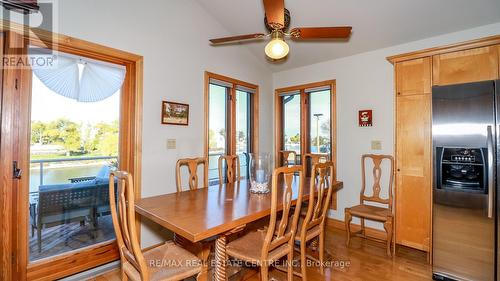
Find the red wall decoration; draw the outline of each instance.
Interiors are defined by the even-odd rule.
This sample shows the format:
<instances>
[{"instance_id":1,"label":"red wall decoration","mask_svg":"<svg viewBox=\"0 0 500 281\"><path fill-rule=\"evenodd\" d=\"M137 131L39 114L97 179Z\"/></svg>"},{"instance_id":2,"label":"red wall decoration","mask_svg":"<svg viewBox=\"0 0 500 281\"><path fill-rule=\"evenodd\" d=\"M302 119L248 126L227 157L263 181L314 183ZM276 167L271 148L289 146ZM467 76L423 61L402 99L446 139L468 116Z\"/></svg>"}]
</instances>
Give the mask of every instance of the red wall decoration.
<instances>
[{"instance_id":1,"label":"red wall decoration","mask_svg":"<svg viewBox=\"0 0 500 281\"><path fill-rule=\"evenodd\" d=\"M361 110L360 109L358 118L359 122L359 126L362 127L371 127L373 122L373 119L372 110Z\"/></svg>"}]
</instances>

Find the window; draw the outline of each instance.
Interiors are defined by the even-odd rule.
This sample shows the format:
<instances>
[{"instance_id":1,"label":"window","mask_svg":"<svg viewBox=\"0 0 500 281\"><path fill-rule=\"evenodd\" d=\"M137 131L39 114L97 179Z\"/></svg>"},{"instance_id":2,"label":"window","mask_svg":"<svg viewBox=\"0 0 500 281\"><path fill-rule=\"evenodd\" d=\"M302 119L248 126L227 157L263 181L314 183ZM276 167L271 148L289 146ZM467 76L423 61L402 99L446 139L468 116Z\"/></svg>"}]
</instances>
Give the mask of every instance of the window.
<instances>
[{"instance_id":1,"label":"window","mask_svg":"<svg viewBox=\"0 0 500 281\"><path fill-rule=\"evenodd\" d=\"M256 120L258 120L257 112L254 107L258 104L258 86L241 81L215 74L207 72L205 81L206 85L205 102L205 126L206 130L205 145L205 153L209 161L209 184L217 184L219 180L218 175L218 160L221 155L238 155L240 159L240 165L241 177L246 178L248 174L249 153L255 152L257 149L258 126Z\"/></svg>"},{"instance_id":2,"label":"window","mask_svg":"<svg viewBox=\"0 0 500 281\"><path fill-rule=\"evenodd\" d=\"M307 172L311 169L310 163L302 163L304 154L308 153L317 154L323 154L335 163L336 154L335 147L335 80L327 81L278 89L277 88L275 102L276 106L275 119L276 132L275 139L275 160L276 166L280 166L284 164L284 160L280 151L294 151L297 157L293 160L293 153L288 160L289 164L301 165L302 164L307 165Z\"/></svg>"}]
</instances>

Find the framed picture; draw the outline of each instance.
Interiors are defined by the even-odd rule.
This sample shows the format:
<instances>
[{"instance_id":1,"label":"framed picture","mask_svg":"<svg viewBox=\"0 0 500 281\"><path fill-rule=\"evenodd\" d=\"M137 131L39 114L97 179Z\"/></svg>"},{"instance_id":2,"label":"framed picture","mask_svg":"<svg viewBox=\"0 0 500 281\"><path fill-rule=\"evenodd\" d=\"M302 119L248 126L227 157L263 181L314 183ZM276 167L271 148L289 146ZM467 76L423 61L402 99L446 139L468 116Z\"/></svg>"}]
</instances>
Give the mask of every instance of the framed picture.
<instances>
[{"instance_id":1,"label":"framed picture","mask_svg":"<svg viewBox=\"0 0 500 281\"><path fill-rule=\"evenodd\" d=\"M371 127L373 122L373 119L372 110L360 110L359 113L359 127Z\"/></svg>"},{"instance_id":2,"label":"framed picture","mask_svg":"<svg viewBox=\"0 0 500 281\"><path fill-rule=\"evenodd\" d=\"M162 104L162 124L180 125L187 126L189 122L189 105L175 102L163 101Z\"/></svg>"}]
</instances>

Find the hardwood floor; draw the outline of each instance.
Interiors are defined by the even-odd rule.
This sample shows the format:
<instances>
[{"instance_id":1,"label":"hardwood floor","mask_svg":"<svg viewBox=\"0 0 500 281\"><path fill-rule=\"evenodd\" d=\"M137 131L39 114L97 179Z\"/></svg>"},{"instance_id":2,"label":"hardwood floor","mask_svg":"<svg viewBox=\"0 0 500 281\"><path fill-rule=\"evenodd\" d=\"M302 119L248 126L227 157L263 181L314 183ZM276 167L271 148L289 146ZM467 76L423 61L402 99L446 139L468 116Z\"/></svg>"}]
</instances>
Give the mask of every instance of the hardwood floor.
<instances>
[{"instance_id":1,"label":"hardwood floor","mask_svg":"<svg viewBox=\"0 0 500 281\"><path fill-rule=\"evenodd\" d=\"M431 267L427 263L426 253L403 247L398 247L395 259L387 258L385 250L385 245L379 242L353 237L349 249L345 245L345 232L337 229L332 229L331 227L327 229L326 241L327 249L333 256L333 267L325 269L324 274L321 274L320 269L316 267L310 267L308 270L308 280L313 280L366 281L394 280L409 281L432 280L431 275ZM91 281L120 281L119 275L117 270L116 270L90 280ZM286 274L273 268L270 275L278 280L286 280ZM256 271L250 274L246 274L244 280L253 281L259 280L259 276ZM296 276L295 280L302 280Z\"/></svg>"}]
</instances>

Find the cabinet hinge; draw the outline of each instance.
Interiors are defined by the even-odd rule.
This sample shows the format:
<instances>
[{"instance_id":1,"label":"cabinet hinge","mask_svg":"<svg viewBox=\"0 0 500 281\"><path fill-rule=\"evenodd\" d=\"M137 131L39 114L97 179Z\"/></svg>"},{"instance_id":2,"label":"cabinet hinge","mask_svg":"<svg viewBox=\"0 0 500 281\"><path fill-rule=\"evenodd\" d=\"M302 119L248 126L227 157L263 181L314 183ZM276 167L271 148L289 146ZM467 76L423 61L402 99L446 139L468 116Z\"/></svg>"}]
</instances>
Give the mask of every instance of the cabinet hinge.
<instances>
[{"instance_id":1,"label":"cabinet hinge","mask_svg":"<svg viewBox=\"0 0 500 281\"><path fill-rule=\"evenodd\" d=\"M15 89L18 90L18 80L16 77L15 82Z\"/></svg>"}]
</instances>

